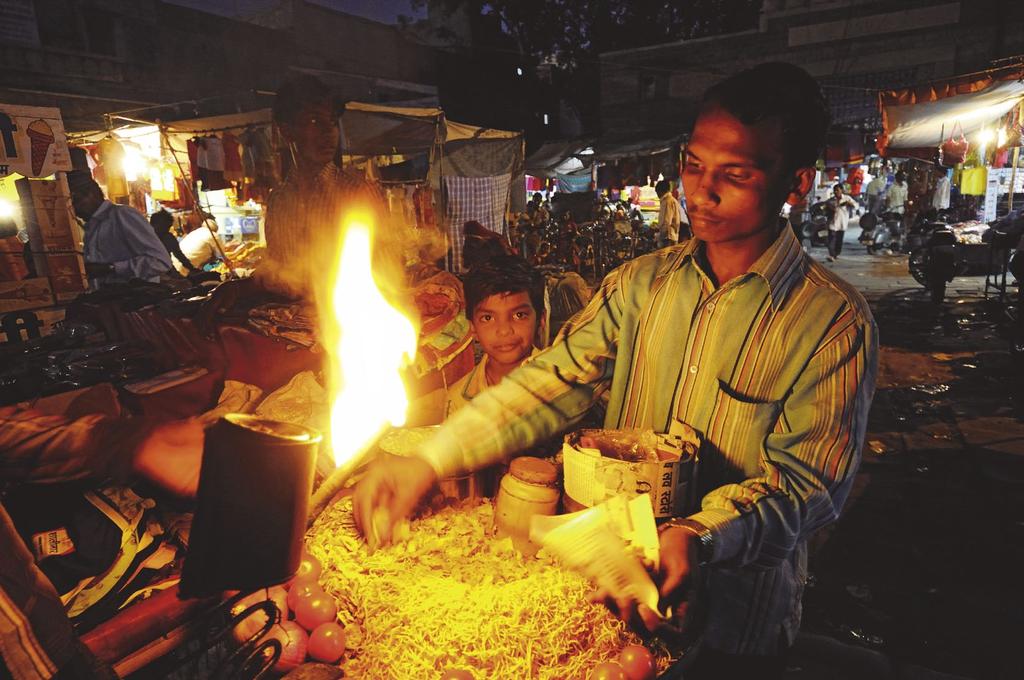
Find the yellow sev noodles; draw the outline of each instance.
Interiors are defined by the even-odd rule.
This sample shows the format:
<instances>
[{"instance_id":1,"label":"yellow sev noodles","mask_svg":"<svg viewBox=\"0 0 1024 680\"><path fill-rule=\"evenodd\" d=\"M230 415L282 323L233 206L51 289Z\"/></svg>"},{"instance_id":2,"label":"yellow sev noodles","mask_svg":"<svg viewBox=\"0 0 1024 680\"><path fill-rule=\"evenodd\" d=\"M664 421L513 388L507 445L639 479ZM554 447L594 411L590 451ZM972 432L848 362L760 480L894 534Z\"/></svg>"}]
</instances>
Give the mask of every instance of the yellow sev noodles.
<instances>
[{"instance_id":1,"label":"yellow sev noodles","mask_svg":"<svg viewBox=\"0 0 1024 680\"><path fill-rule=\"evenodd\" d=\"M349 649L343 664L347 676L371 679L436 679L447 669L468 669L477 678L585 680L596 663L615 659L625 645L641 641L604 607L588 603L589 582L543 558L525 559L515 552L509 540L492 538L493 513L491 503L472 502L461 508L449 507L412 524L408 541L370 553L354 527L350 501L335 504L319 518L306 538L309 551L323 563L322 586L339 600L339 619L346 628ZM661 671L668 667L670 654L660 643L653 651Z\"/></svg>"}]
</instances>

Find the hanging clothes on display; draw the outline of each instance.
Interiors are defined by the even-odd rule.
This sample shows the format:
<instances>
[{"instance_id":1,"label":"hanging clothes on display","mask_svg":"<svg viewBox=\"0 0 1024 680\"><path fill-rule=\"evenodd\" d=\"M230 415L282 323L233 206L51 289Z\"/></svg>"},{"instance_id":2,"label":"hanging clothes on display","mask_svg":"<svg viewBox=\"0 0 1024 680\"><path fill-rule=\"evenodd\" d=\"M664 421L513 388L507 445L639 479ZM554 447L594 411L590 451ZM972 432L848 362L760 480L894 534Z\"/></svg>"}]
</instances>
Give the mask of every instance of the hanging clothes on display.
<instances>
[{"instance_id":1,"label":"hanging clothes on display","mask_svg":"<svg viewBox=\"0 0 1024 680\"><path fill-rule=\"evenodd\" d=\"M222 137L221 142L223 150L224 166L224 176L227 181L241 182L244 176L238 141L230 132L225 132Z\"/></svg>"},{"instance_id":2,"label":"hanging clothes on display","mask_svg":"<svg viewBox=\"0 0 1024 680\"><path fill-rule=\"evenodd\" d=\"M197 150L196 159L197 174L194 178L201 182L203 191L212 191L230 188L231 184L225 177L225 159L224 148L221 140L214 136L207 136L196 139Z\"/></svg>"},{"instance_id":3,"label":"hanging clothes on display","mask_svg":"<svg viewBox=\"0 0 1024 680\"><path fill-rule=\"evenodd\" d=\"M276 181L277 174L273 151L268 132L262 128L249 127L238 136L237 140L242 146L241 158L243 171L243 175L252 179L257 182L266 182L272 184Z\"/></svg>"},{"instance_id":4,"label":"hanging clothes on display","mask_svg":"<svg viewBox=\"0 0 1024 680\"><path fill-rule=\"evenodd\" d=\"M175 175L175 191L176 197L172 199L158 199L164 208L176 210L192 210L194 206L194 191L185 178Z\"/></svg>"},{"instance_id":5,"label":"hanging clothes on display","mask_svg":"<svg viewBox=\"0 0 1024 680\"><path fill-rule=\"evenodd\" d=\"M224 176L224 156L223 147L220 140L215 137L206 136L191 139L188 144L190 164L193 180L199 183L204 191L222 190L231 186Z\"/></svg>"},{"instance_id":6,"label":"hanging clothes on display","mask_svg":"<svg viewBox=\"0 0 1024 680\"><path fill-rule=\"evenodd\" d=\"M447 193L447 216L451 271L461 273L464 267L463 262L464 237L463 228L465 222L475 220L493 232L507 236L504 224L505 211L508 204L511 174L505 174L491 177L444 177L445 189Z\"/></svg>"},{"instance_id":7,"label":"hanging clothes on display","mask_svg":"<svg viewBox=\"0 0 1024 680\"><path fill-rule=\"evenodd\" d=\"M556 177L558 191L562 192L573 193L586 192L590 190L591 186L592 178L589 172L585 172L580 174L557 174Z\"/></svg>"},{"instance_id":8,"label":"hanging clothes on display","mask_svg":"<svg viewBox=\"0 0 1024 680\"><path fill-rule=\"evenodd\" d=\"M97 144L97 151L99 158L95 176L97 181L105 185L107 198L112 202L117 203L123 202L129 196L129 190L124 171L124 164L125 152L122 144L112 137L108 136Z\"/></svg>"},{"instance_id":9,"label":"hanging clothes on display","mask_svg":"<svg viewBox=\"0 0 1024 680\"><path fill-rule=\"evenodd\" d=\"M161 202L168 201L172 202L178 200L179 196L178 191L178 185L174 165L166 162L152 164L149 171L150 192L153 199Z\"/></svg>"},{"instance_id":10,"label":"hanging clothes on display","mask_svg":"<svg viewBox=\"0 0 1024 680\"><path fill-rule=\"evenodd\" d=\"M422 185L414 188L413 197L417 228L436 228L437 222L435 218L434 199L434 193L428 185Z\"/></svg>"},{"instance_id":11,"label":"hanging clothes on display","mask_svg":"<svg viewBox=\"0 0 1024 680\"><path fill-rule=\"evenodd\" d=\"M983 196L986 194L987 182L987 168L983 166L963 170L961 179L960 188L961 194L966 195Z\"/></svg>"}]
</instances>

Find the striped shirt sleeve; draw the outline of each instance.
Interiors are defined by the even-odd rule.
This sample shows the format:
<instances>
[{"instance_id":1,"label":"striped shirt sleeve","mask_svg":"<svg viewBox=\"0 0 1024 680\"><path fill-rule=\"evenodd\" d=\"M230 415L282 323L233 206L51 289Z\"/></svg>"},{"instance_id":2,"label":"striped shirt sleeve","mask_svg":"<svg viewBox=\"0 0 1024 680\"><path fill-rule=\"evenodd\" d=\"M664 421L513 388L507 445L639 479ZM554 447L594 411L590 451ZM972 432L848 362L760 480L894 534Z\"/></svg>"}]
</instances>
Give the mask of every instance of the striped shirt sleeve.
<instances>
[{"instance_id":1,"label":"striped shirt sleeve","mask_svg":"<svg viewBox=\"0 0 1024 680\"><path fill-rule=\"evenodd\" d=\"M631 268L627 265L610 273L586 307L567 323L551 346L511 373L497 385L481 393L448 419L436 436L425 444L419 455L431 465L440 478L451 477L484 467L560 432L579 421L610 384L625 304L624 292Z\"/></svg>"},{"instance_id":2,"label":"striped shirt sleeve","mask_svg":"<svg viewBox=\"0 0 1024 680\"><path fill-rule=\"evenodd\" d=\"M859 463L877 371L877 330L869 314L849 308L838 317L785 400L775 429L766 437L762 462L763 475L720 487L705 495L699 512L689 517L712 530L714 550L713 562L772 568L787 558L797 544L816 530L837 519L850 490Z\"/></svg>"}]
</instances>

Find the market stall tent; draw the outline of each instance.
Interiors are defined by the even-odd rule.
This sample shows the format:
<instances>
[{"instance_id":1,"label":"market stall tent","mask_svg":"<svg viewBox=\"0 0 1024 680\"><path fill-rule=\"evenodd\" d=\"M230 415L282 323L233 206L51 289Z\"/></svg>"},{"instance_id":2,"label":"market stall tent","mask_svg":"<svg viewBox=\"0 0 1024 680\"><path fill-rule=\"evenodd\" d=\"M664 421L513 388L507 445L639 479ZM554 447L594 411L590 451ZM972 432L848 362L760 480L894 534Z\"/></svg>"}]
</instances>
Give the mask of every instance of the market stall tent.
<instances>
[{"instance_id":1,"label":"market stall tent","mask_svg":"<svg viewBox=\"0 0 1024 680\"><path fill-rule=\"evenodd\" d=\"M452 271L462 271L463 222L475 220L492 231L505 234L505 209L521 210L522 195L511 190L511 186L521 186L524 180L524 143L522 133L475 126L448 120L440 108L395 107L358 102L348 102L341 117L342 150L345 158L355 163L385 156L394 164L381 168L382 180L426 184L439 193L441 210L450 247L449 266ZM406 165L400 172L387 172L397 165Z\"/></svg>"},{"instance_id":2,"label":"market stall tent","mask_svg":"<svg viewBox=\"0 0 1024 680\"><path fill-rule=\"evenodd\" d=\"M953 133L954 125L973 141L982 130L989 128L1024 100L1024 67L1017 66L940 81L923 86L879 92L879 100L884 131L877 141L881 155L894 154L932 159L938 146Z\"/></svg>"},{"instance_id":3,"label":"market stall tent","mask_svg":"<svg viewBox=\"0 0 1024 680\"><path fill-rule=\"evenodd\" d=\"M592 140L559 140L546 142L528 157L525 162L526 173L535 177L556 179L559 175L565 175L584 172L589 172L593 162Z\"/></svg>"},{"instance_id":4,"label":"market stall tent","mask_svg":"<svg viewBox=\"0 0 1024 680\"><path fill-rule=\"evenodd\" d=\"M680 160L679 150L684 141L682 134L666 138L635 137L629 138L607 138L597 141L595 145L595 159L598 163L598 188L607 188L647 184L648 179L655 180L660 174L669 179L677 178L679 174Z\"/></svg>"}]
</instances>

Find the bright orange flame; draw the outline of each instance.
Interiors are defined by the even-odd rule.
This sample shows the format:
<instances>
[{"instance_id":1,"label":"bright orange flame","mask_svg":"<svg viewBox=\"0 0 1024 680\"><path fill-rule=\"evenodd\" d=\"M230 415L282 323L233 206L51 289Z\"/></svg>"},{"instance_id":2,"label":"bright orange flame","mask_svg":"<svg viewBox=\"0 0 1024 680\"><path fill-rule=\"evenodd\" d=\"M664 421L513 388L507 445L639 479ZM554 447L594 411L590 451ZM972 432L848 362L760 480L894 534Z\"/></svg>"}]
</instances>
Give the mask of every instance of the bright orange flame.
<instances>
[{"instance_id":1,"label":"bright orange flame","mask_svg":"<svg viewBox=\"0 0 1024 680\"><path fill-rule=\"evenodd\" d=\"M325 346L330 354L331 440L335 465L340 466L352 460L373 443L383 429L390 425L399 426L404 423L408 402L401 371L414 358L417 346L417 333L412 323L384 297L374 278L372 268L372 227L367 218L353 218L345 223L342 244L330 289L332 313L323 314L322 327Z\"/></svg>"}]
</instances>

